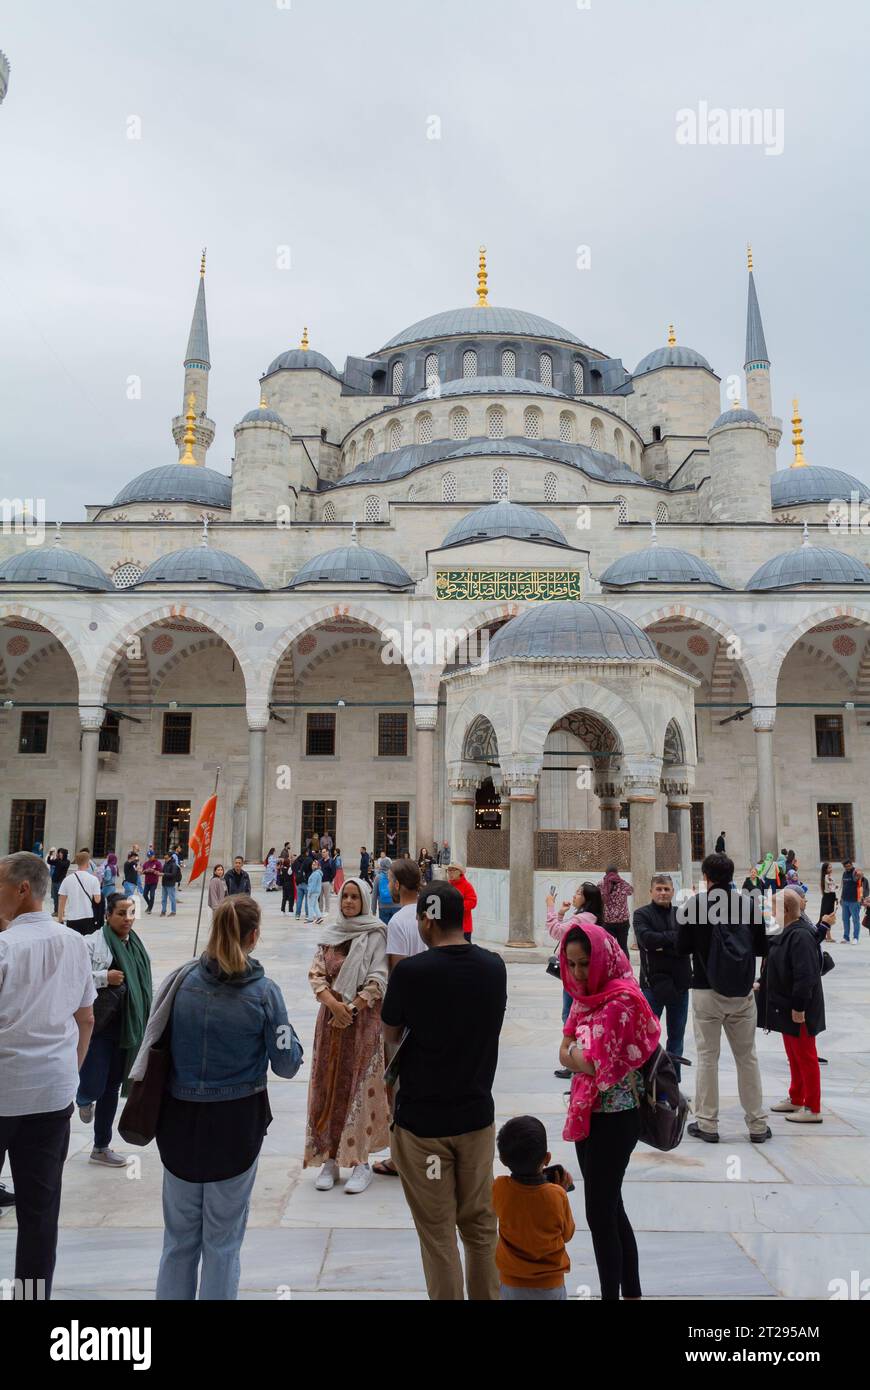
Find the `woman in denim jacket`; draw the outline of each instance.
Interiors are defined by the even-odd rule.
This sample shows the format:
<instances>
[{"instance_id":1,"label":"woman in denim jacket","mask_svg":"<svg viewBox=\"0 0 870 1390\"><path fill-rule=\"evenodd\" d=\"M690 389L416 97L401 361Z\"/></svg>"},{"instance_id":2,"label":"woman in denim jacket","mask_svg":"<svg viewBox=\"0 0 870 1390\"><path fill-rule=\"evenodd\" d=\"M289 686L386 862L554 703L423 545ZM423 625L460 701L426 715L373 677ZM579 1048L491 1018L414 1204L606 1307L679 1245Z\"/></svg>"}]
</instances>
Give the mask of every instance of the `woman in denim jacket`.
<instances>
[{"instance_id":1,"label":"woman in denim jacket","mask_svg":"<svg viewBox=\"0 0 870 1390\"><path fill-rule=\"evenodd\" d=\"M260 936L260 908L250 895L227 897L214 912L209 942L199 962L186 969L172 1003L170 1039L171 1068L156 1137L164 1167L163 1202L165 1233L156 1292L158 1300L193 1300L196 1296L200 1258L199 1299L230 1300L237 1298L241 1249L262 1141L272 1119L267 1090L268 1066L282 1078L293 1078L302 1063L302 1046L288 1019L282 993L251 954Z\"/></svg>"}]
</instances>

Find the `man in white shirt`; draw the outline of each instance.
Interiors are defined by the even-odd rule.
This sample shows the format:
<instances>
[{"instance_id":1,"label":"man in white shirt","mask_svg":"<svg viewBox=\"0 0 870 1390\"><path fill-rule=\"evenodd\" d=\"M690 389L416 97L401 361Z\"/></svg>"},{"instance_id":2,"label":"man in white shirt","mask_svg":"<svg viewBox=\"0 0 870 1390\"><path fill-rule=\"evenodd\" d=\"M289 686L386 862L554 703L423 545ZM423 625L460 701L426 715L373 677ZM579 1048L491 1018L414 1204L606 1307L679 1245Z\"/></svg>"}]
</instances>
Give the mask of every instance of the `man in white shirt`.
<instances>
[{"instance_id":1,"label":"man in white shirt","mask_svg":"<svg viewBox=\"0 0 870 1390\"><path fill-rule=\"evenodd\" d=\"M417 904L421 888L422 874L418 864L410 859L394 860L389 872L390 887L394 895L398 892L399 908L388 922L386 947L389 972L393 970L400 959L417 954L428 949L419 932L417 918Z\"/></svg>"},{"instance_id":2,"label":"man in white shirt","mask_svg":"<svg viewBox=\"0 0 870 1390\"><path fill-rule=\"evenodd\" d=\"M86 1055L93 1026L94 988L87 945L80 935L53 921L42 905L51 885L47 865L34 854L22 852L0 858L0 918L9 924L0 935L0 1148L9 1154L15 1190L18 1227L15 1264L16 1296L49 1297L55 1262L63 1167L69 1143L69 1124L81 1066Z\"/></svg>"},{"instance_id":3,"label":"man in white shirt","mask_svg":"<svg viewBox=\"0 0 870 1390\"><path fill-rule=\"evenodd\" d=\"M74 867L70 869L60 886L58 916L59 922L78 931L82 936L91 934L96 928L93 907L101 901L102 893L100 881L89 869L90 857L88 850L82 850L75 856Z\"/></svg>"}]
</instances>

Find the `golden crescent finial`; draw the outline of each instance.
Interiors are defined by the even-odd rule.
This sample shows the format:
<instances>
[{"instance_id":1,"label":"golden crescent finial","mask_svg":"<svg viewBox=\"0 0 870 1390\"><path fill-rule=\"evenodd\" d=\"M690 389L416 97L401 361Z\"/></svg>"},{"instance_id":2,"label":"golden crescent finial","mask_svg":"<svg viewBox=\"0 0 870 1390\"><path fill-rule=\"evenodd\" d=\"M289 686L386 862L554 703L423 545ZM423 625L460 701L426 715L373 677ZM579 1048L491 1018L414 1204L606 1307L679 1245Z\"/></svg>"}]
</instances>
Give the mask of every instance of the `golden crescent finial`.
<instances>
[{"instance_id":1,"label":"golden crescent finial","mask_svg":"<svg viewBox=\"0 0 870 1390\"><path fill-rule=\"evenodd\" d=\"M753 257L751 244L747 242L747 265L749 273L753 272Z\"/></svg>"},{"instance_id":2,"label":"golden crescent finial","mask_svg":"<svg viewBox=\"0 0 870 1390\"><path fill-rule=\"evenodd\" d=\"M804 439L802 429L802 419L799 413L799 404L798 399L794 397L793 402L792 429L792 441L794 449L794 457L791 467L795 468L808 466L803 453Z\"/></svg>"},{"instance_id":3,"label":"golden crescent finial","mask_svg":"<svg viewBox=\"0 0 870 1390\"><path fill-rule=\"evenodd\" d=\"M668 333L668 346L675 346L677 341L674 330L674 325L670 323Z\"/></svg>"},{"instance_id":4,"label":"golden crescent finial","mask_svg":"<svg viewBox=\"0 0 870 1390\"><path fill-rule=\"evenodd\" d=\"M486 257L486 247L482 245L479 248L479 261L477 279L478 284L477 291L478 307L489 307L488 294L488 279Z\"/></svg>"},{"instance_id":5,"label":"golden crescent finial","mask_svg":"<svg viewBox=\"0 0 870 1390\"><path fill-rule=\"evenodd\" d=\"M195 408L196 398L192 391L187 398L188 409L185 415L186 427L183 439L185 451L179 462L184 465L196 466L196 460L191 449L195 441Z\"/></svg>"},{"instance_id":6,"label":"golden crescent finial","mask_svg":"<svg viewBox=\"0 0 870 1390\"><path fill-rule=\"evenodd\" d=\"M200 274L203 278L205 274L206 264L206 254L207 248L203 247L201 255L201 261Z\"/></svg>"},{"instance_id":7,"label":"golden crescent finial","mask_svg":"<svg viewBox=\"0 0 870 1390\"><path fill-rule=\"evenodd\" d=\"M302 351L309 351L309 343L308 330L307 326L304 326L300 347Z\"/></svg>"}]
</instances>

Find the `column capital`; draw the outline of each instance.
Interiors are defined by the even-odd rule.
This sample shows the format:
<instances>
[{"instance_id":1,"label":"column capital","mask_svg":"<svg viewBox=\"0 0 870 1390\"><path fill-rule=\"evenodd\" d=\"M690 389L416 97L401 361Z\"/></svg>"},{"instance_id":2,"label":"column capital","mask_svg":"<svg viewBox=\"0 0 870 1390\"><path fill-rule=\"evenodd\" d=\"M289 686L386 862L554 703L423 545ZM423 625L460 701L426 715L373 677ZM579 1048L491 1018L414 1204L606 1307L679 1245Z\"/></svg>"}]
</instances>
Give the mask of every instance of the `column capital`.
<instances>
[{"instance_id":1,"label":"column capital","mask_svg":"<svg viewBox=\"0 0 870 1390\"><path fill-rule=\"evenodd\" d=\"M752 713L753 728L755 732L772 732L775 724L777 711L775 705L753 706Z\"/></svg>"},{"instance_id":2,"label":"column capital","mask_svg":"<svg viewBox=\"0 0 870 1390\"><path fill-rule=\"evenodd\" d=\"M246 709L246 716L249 731L265 731L268 727L270 716L270 712L268 707L256 706L248 706Z\"/></svg>"},{"instance_id":3,"label":"column capital","mask_svg":"<svg viewBox=\"0 0 870 1390\"><path fill-rule=\"evenodd\" d=\"M646 757L626 759L624 775L626 796L628 800L646 801L656 799L660 791L662 767L662 757Z\"/></svg>"},{"instance_id":4,"label":"column capital","mask_svg":"<svg viewBox=\"0 0 870 1390\"><path fill-rule=\"evenodd\" d=\"M105 716L105 711L102 705L98 706L79 706L78 711L81 729L85 732L99 732L104 722Z\"/></svg>"},{"instance_id":5,"label":"column capital","mask_svg":"<svg viewBox=\"0 0 870 1390\"><path fill-rule=\"evenodd\" d=\"M668 805L675 807L683 803L689 804L687 800L694 784L694 768L683 765L669 765L663 769L663 774L661 780L661 789L667 797Z\"/></svg>"},{"instance_id":6,"label":"column capital","mask_svg":"<svg viewBox=\"0 0 870 1390\"><path fill-rule=\"evenodd\" d=\"M434 732L437 726L438 714L438 703L415 702L414 709L414 718L415 728L419 731Z\"/></svg>"}]
</instances>

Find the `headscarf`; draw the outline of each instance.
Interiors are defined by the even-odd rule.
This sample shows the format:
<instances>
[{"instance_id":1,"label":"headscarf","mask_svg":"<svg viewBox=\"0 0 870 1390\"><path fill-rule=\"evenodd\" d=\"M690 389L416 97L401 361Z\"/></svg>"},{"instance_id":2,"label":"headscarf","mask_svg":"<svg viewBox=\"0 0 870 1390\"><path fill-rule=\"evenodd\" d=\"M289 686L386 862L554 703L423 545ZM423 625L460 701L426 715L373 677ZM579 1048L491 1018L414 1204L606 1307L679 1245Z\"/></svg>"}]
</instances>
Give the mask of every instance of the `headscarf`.
<instances>
[{"instance_id":1,"label":"headscarf","mask_svg":"<svg viewBox=\"0 0 870 1390\"><path fill-rule=\"evenodd\" d=\"M578 1041L588 1061L595 1066L595 1074L574 1073L563 1139L574 1141L588 1138L593 1107L600 1091L607 1090L643 1064L654 1052L660 1036L660 1025L634 977L630 962L614 937L599 925L584 925L582 929L590 942L590 961L585 989L575 980L569 968L564 936L559 951L561 979L564 987L574 1000L563 1034Z\"/></svg>"},{"instance_id":2,"label":"headscarf","mask_svg":"<svg viewBox=\"0 0 870 1390\"><path fill-rule=\"evenodd\" d=\"M370 982L379 983L382 995L386 992L387 976L386 943L386 926L371 910L370 886L360 877L345 878L339 897L336 922L323 927L317 938L317 944L323 946L338 946L350 941L348 953L331 988L347 1002L352 1001L364 985ZM341 898L347 884L356 884L360 897L363 911L356 917L345 917L341 910Z\"/></svg>"},{"instance_id":3,"label":"headscarf","mask_svg":"<svg viewBox=\"0 0 870 1390\"><path fill-rule=\"evenodd\" d=\"M107 856L106 862L111 869L114 875L117 875L118 860L116 855L114 852L110 852Z\"/></svg>"}]
</instances>

